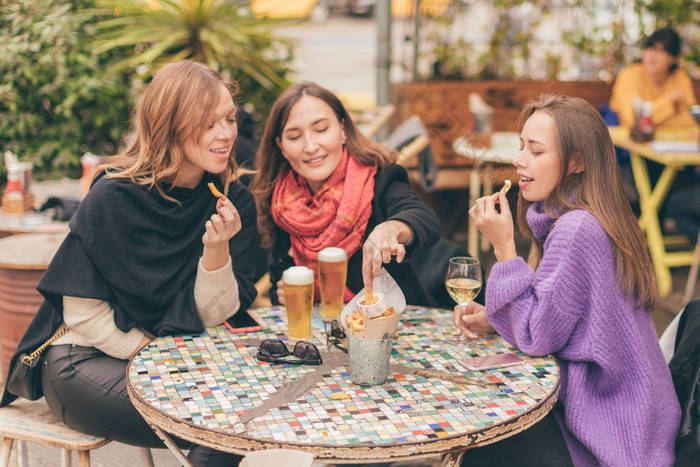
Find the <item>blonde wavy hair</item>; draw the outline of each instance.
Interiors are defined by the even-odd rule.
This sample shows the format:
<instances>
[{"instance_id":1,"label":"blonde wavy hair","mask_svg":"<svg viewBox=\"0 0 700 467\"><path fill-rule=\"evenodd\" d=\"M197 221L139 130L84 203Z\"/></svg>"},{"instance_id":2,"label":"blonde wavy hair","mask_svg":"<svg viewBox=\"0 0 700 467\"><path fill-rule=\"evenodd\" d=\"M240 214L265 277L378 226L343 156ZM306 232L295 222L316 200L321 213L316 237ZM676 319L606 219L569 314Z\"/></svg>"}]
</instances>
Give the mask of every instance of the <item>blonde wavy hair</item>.
<instances>
[{"instance_id":1,"label":"blonde wavy hair","mask_svg":"<svg viewBox=\"0 0 700 467\"><path fill-rule=\"evenodd\" d=\"M184 162L184 144L192 139L198 140L207 126L218 103L220 86L224 84L234 98L238 90L237 83L226 80L218 73L201 63L185 60L164 65L154 76L141 97L133 121L135 139L125 151L109 158L98 168L97 173L106 171L109 178L129 178L132 182L153 188L166 199L177 202L165 192L163 184L173 184ZM226 192L230 183L243 173L231 155L225 170L219 175Z\"/></svg>"}]
</instances>

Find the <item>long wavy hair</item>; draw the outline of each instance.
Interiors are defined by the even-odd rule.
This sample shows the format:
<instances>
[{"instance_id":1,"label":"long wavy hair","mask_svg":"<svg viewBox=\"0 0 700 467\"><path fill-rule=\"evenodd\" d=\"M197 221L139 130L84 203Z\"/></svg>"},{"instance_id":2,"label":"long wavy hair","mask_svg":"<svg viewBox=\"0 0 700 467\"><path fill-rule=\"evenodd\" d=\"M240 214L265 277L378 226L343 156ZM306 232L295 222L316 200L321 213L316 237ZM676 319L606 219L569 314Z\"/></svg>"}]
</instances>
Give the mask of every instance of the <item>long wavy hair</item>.
<instances>
[{"instance_id":1,"label":"long wavy hair","mask_svg":"<svg viewBox=\"0 0 700 467\"><path fill-rule=\"evenodd\" d=\"M162 197L177 202L164 191L164 184L173 184L184 162L184 144L192 139L198 140L206 129L219 102L219 91L222 83L234 97L238 90L237 84L226 80L216 72L201 63L185 60L164 65L154 76L141 97L133 121L135 139L125 151L106 160L105 164L98 168L97 172L106 171L109 178L129 178L132 182L156 189ZM224 189L241 174L232 154L224 171L220 175Z\"/></svg>"},{"instance_id":2,"label":"long wavy hair","mask_svg":"<svg viewBox=\"0 0 700 467\"><path fill-rule=\"evenodd\" d=\"M256 157L256 165L257 173L250 186L252 192L255 197L258 211L258 222L264 246L272 246L274 225L270 210L272 196L275 186L281 175L291 168L276 142L281 135L293 106L304 96L312 96L320 99L329 105L343 128L346 136L346 146L350 155L363 165L382 168L395 161L396 155L391 149L369 139L361 133L340 100L330 91L313 82L303 82L292 85L282 92L273 105L265 125L261 142Z\"/></svg>"},{"instance_id":3,"label":"long wavy hair","mask_svg":"<svg viewBox=\"0 0 700 467\"><path fill-rule=\"evenodd\" d=\"M607 128L600 114L587 102L583 99L558 95L543 95L539 99L528 101L519 116L519 128L521 132L526 120L536 112L542 112L551 116L555 126L555 137L562 162L558 185L544 201L545 211L555 219L572 209L583 209L592 213L598 220L612 241L615 257L617 282L626 295L634 299L637 306L652 310L658 298L655 279L645 239L623 190L622 178L617 163L612 142ZM534 236L526 220L526 212L531 204L520 193L517 212L519 229L534 243L529 264L535 269L541 258L543 246ZM570 164L583 166L583 171L575 173L569 170Z\"/></svg>"}]
</instances>

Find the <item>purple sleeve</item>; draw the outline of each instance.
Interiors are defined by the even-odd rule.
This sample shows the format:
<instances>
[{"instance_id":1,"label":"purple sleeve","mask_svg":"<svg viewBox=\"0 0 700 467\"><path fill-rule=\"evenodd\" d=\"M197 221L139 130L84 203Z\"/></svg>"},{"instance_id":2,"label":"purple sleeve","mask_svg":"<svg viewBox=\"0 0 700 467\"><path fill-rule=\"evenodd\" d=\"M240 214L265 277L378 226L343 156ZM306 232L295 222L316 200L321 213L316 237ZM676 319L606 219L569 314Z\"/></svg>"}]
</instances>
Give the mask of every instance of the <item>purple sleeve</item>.
<instances>
[{"instance_id":1,"label":"purple sleeve","mask_svg":"<svg viewBox=\"0 0 700 467\"><path fill-rule=\"evenodd\" d=\"M526 354L537 356L554 353L562 349L569 339L575 326L585 309L584 305L588 294L585 279L586 275L575 256L579 249L571 246L572 235L555 236L553 231L537 271L533 271L521 257L495 264L492 268L486 292L486 312L488 320L498 332L510 343Z\"/></svg>"}]
</instances>

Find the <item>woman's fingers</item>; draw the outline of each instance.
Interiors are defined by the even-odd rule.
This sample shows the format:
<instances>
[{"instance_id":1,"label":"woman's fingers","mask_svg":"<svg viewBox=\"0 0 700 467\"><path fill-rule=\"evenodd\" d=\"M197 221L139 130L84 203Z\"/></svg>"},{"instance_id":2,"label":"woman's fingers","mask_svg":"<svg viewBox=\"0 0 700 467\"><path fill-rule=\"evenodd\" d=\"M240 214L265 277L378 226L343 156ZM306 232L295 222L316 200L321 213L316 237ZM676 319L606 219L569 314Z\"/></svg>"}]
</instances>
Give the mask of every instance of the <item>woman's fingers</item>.
<instances>
[{"instance_id":1,"label":"woman's fingers","mask_svg":"<svg viewBox=\"0 0 700 467\"><path fill-rule=\"evenodd\" d=\"M277 291L278 301L281 305L285 305L286 303L284 296L283 287L283 282L284 281L280 280L277 283Z\"/></svg>"},{"instance_id":2,"label":"woman's fingers","mask_svg":"<svg viewBox=\"0 0 700 467\"><path fill-rule=\"evenodd\" d=\"M400 243L398 243L394 251L394 255L396 256L396 260L399 264L400 263L404 260L406 253L406 251L404 245Z\"/></svg>"},{"instance_id":3,"label":"woman's fingers","mask_svg":"<svg viewBox=\"0 0 700 467\"><path fill-rule=\"evenodd\" d=\"M499 199L499 203L501 212L501 215L506 215L511 218L511 213L508 200L506 195L503 191L499 191L498 195Z\"/></svg>"}]
</instances>

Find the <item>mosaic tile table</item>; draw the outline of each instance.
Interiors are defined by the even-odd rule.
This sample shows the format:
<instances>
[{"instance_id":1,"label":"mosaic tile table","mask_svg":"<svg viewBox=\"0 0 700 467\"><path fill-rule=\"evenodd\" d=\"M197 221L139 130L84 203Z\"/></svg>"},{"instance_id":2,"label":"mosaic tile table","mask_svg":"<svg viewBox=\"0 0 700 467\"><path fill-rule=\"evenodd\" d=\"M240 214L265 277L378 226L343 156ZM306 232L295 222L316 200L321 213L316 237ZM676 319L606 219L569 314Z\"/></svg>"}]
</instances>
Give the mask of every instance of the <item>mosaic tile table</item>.
<instances>
[{"instance_id":1,"label":"mosaic tile table","mask_svg":"<svg viewBox=\"0 0 700 467\"><path fill-rule=\"evenodd\" d=\"M496 334L482 338L472 349L456 335L450 311L409 306L404 314L393 345L389 379L381 386L360 386L350 382L347 354L333 347L327 348L322 322L316 312L312 321L312 340L318 345L324 360L321 366L274 365L256 361L257 346L263 338L278 336L284 340L287 327L284 307L261 308L250 311L264 323L262 331L235 335L222 326L209 328L203 334L157 338L129 363L127 388L134 405L159 434L167 433L220 450L242 454L248 451L277 448L289 448L310 451L318 462L355 463L403 460L452 453L444 458L447 465L457 465L464 450L510 436L530 426L545 416L555 403L559 387L559 367L552 357L532 358L519 353L526 361L521 365L485 371L469 371L458 362L460 358L515 350Z\"/></svg>"}]
</instances>

